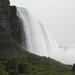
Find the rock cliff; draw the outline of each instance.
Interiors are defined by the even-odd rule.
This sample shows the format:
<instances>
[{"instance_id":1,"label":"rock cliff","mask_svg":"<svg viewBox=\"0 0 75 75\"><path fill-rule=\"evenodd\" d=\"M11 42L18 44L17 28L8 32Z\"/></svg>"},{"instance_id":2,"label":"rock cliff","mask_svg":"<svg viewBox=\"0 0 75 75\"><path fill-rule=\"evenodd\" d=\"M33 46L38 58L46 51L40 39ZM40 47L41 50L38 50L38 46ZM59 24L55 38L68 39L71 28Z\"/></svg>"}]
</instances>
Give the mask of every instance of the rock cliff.
<instances>
[{"instance_id":1,"label":"rock cliff","mask_svg":"<svg viewBox=\"0 0 75 75\"><path fill-rule=\"evenodd\" d=\"M10 4L9 0L0 0L0 34L7 34L9 30L9 25L10 19L9 21L10 16L9 18L10 14Z\"/></svg>"},{"instance_id":2,"label":"rock cliff","mask_svg":"<svg viewBox=\"0 0 75 75\"><path fill-rule=\"evenodd\" d=\"M13 55L13 51L14 47L13 49L14 45L14 42L15 41L18 43L21 45L21 27L20 22L21 22L17 15L16 14L17 11L16 6L10 6L10 4L9 0L0 0L0 54L2 55L6 55L7 51L8 52L11 54L7 56ZM13 40L14 40L13 42L12 40Z\"/></svg>"}]
</instances>

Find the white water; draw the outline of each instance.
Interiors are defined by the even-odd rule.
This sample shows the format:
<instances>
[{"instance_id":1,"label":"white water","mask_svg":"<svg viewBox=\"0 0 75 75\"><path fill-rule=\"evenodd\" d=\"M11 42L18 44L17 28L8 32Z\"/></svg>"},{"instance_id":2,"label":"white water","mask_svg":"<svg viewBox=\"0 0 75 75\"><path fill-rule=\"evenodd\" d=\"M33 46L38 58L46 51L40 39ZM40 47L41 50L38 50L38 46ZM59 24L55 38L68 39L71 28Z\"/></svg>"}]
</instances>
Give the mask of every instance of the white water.
<instances>
[{"instance_id":1,"label":"white water","mask_svg":"<svg viewBox=\"0 0 75 75\"><path fill-rule=\"evenodd\" d=\"M21 18L24 31L22 36L26 39L24 41L23 39L23 44L22 45L24 49L32 53L34 53L41 56L45 56L53 58L60 61L61 62L65 63L66 64L73 64L75 60L74 58L75 54L75 50L74 52L75 49L69 49L65 51L59 49L59 48L52 35L41 23L41 22L36 19L27 9L23 8L17 8L17 16Z\"/></svg>"}]
</instances>

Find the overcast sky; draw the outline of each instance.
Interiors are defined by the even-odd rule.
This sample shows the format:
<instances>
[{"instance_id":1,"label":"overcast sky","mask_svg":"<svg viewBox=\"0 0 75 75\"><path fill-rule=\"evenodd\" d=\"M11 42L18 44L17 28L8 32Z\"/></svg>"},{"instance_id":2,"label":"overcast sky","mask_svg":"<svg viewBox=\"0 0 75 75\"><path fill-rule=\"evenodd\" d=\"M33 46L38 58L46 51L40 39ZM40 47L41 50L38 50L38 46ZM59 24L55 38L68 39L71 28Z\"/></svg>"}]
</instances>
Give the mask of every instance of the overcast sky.
<instances>
[{"instance_id":1,"label":"overcast sky","mask_svg":"<svg viewBox=\"0 0 75 75\"><path fill-rule=\"evenodd\" d=\"M37 19L41 21L44 26L51 32L54 37L56 41L59 46L70 46L74 44L75 44L75 0L10 0L11 5L15 5L19 7L24 7L28 9Z\"/></svg>"}]
</instances>

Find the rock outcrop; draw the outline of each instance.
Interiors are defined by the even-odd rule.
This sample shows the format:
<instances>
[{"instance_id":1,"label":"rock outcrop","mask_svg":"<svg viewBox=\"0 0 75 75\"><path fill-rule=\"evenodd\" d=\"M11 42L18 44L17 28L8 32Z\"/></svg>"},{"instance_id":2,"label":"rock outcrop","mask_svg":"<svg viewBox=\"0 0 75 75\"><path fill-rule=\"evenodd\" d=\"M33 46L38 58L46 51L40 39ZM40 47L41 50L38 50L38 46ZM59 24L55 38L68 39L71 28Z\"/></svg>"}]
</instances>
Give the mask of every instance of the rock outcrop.
<instances>
[{"instance_id":1,"label":"rock outcrop","mask_svg":"<svg viewBox=\"0 0 75 75\"><path fill-rule=\"evenodd\" d=\"M10 31L11 29L10 34L11 32L11 37L16 40L20 45L21 43L21 35L22 33L21 28L21 24L22 24L20 19L17 15L16 16L17 10L16 6L10 6Z\"/></svg>"},{"instance_id":2,"label":"rock outcrop","mask_svg":"<svg viewBox=\"0 0 75 75\"><path fill-rule=\"evenodd\" d=\"M14 45L15 47L14 43L15 41L19 44L21 45L21 29L20 20L16 14L17 11L16 6L10 6L10 4L9 0L0 0L0 55L4 55L2 56L6 55L7 56L7 53L8 55L8 57L9 56L13 55ZM9 52L9 55L8 53L6 52Z\"/></svg>"},{"instance_id":3,"label":"rock outcrop","mask_svg":"<svg viewBox=\"0 0 75 75\"><path fill-rule=\"evenodd\" d=\"M0 0L0 34L7 34L9 30L9 26L10 20L8 19L10 19L9 15L10 17L10 4L9 0Z\"/></svg>"}]
</instances>

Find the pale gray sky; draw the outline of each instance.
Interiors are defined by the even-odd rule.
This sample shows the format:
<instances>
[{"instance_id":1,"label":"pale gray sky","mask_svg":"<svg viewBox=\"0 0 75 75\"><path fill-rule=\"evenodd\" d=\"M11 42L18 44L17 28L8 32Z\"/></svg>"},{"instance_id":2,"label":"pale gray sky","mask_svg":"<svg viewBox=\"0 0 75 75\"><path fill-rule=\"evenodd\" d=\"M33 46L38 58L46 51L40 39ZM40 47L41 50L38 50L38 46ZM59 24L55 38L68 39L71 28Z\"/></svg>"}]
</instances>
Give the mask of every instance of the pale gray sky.
<instances>
[{"instance_id":1,"label":"pale gray sky","mask_svg":"<svg viewBox=\"0 0 75 75\"><path fill-rule=\"evenodd\" d=\"M11 5L15 5L19 7L24 7L28 9L37 19L41 21L44 26L51 32L54 37L56 41L59 46L69 46L75 44L75 0L10 0Z\"/></svg>"}]
</instances>

